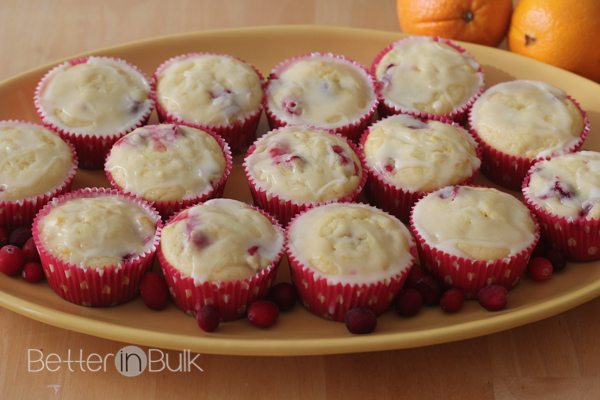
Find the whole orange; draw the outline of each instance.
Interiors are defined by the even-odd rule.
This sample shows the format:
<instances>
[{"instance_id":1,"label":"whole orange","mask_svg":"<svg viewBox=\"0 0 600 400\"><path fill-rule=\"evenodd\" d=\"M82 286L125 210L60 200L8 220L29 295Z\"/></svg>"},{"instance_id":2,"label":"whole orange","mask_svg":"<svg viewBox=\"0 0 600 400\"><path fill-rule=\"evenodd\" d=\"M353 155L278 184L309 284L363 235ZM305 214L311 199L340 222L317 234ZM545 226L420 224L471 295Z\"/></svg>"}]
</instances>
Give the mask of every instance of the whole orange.
<instances>
[{"instance_id":1,"label":"whole orange","mask_svg":"<svg viewBox=\"0 0 600 400\"><path fill-rule=\"evenodd\" d=\"M600 81L600 0L521 0L515 8L508 36L509 49L514 52L569 70L595 81Z\"/></svg>"},{"instance_id":2,"label":"whole orange","mask_svg":"<svg viewBox=\"0 0 600 400\"><path fill-rule=\"evenodd\" d=\"M512 0L397 0L397 9L400 25L403 32L411 34L435 36L493 46L497 46L503 39L508 28L512 9Z\"/></svg>"}]
</instances>

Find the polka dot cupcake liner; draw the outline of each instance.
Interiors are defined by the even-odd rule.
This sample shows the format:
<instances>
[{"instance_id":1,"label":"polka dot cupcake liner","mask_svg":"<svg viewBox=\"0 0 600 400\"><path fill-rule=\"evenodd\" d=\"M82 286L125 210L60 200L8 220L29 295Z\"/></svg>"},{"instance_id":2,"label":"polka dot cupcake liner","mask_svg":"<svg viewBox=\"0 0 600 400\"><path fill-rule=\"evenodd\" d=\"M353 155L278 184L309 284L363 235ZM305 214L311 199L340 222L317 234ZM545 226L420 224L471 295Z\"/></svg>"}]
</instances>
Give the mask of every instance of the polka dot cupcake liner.
<instances>
[{"instance_id":1,"label":"polka dot cupcake liner","mask_svg":"<svg viewBox=\"0 0 600 400\"><path fill-rule=\"evenodd\" d=\"M362 177L356 189L351 193L339 199L322 202L314 202L310 203L287 200L269 191L262 189L253 177L247 163L248 156L252 154L256 148L259 140L266 138L277 133L281 128L270 131L259 139L249 148L243 164L245 173L250 186L250 189L254 204L277 218L283 227L286 227L289 222L294 216L311 207L332 202L349 202L358 201L367 181L366 164L364 158L359 151L358 147L347 138L345 138L340 134L314 127L310 128L324 131L345 139L350 147L360 160L362 171Z\"/></svg>"},{"instance_id":2,"label":"polka dot cupcake liner","mask_svg":"<svg viewBox=\"0 0 600 400\"><path fill-rule=\"evenodd\" d=\"M178 201L154 201L147 199L143 199L150 203L159 213L164 221L168 220L171 216L184 209L199 203L207 201L214 198L219 198L223 196L226 183L232 169L233 161L231 151L226 141L219 135L205 128L201 129L212 136L218 143L225 157L226 163L225 170L220 180L214 184L197 197ZM137 195L129 192L116 183L110 171L106 168L106 160L105 163L105 173L112 187L123 193ZM110 151L106 159L110 158Z\"/></svg>"},{"instance_id":3,"label":"polka dot cupcake liner","mask_svg":"<svg viewBox=\"0 0 600 400\"><path fill-rule=\"evenodd\" d=\"M131 121L120 130L103 136L95 135L85 135L73 131L63 124L59 125L48 115L41 102L41 93L55 72L70 66L86 63L91 57L84 57L82 58L74 59L61 64L49 71L39 82L35 92L34 103L37 113L42 121L43 125L56 132L66 141L72 143L76 150L79 158L79 167L86 169L102 169L104 164L105 159L113 144L122 137L136 128L145 125L148 121L154 108L154 103L152 90L150 90L148 100L142 104L143 110L140 114L139 118ZM150 85L149 80L141 70L135 66L121 59L108 57L94 57L112 60L122 63L139 74Z\"/></svg>"},{"instance_id":4,"label":"polka dot cupcake liner","mask_svg":"<svg viewBox=\"0 0 600 400\"><path fill-rule=\"evenodd\" d=\"M7 228L9 231L25 225L30 225L33 221L36 215L51 199L64 194L70 191L78 166L78 158L74 147L68 140L67 143L72 152L73 158L72 166L63 182L53 189L43 194L15 201L0 201L0 226ZM23 123L38 126L37 124L21 121L7 120L2 123Z\"/></svg>"},{"instance_id":5,"label":"polka dot cupcake liner","mask_svg":"<svg viewBox=\"0 0 600 400\"><path fill-rule=\"evenodd\" d=\"M40 211L33 223L33 238L40 255L41 263L48 282L53 290L62 298L72 303L84 306L97 307L113 306L127 302L137 295L141 279L152 267L156 250L159 244L162 224L159 214L148 203L138 198L120 193L115 190L100 188L86 188L55 198ZM95 198L104 196L118 197L142 207L156 223L156 231L152 247L147 252L121 264L111 266L82 268L76 265L60 260L44 247L39 235L39 225L40 219L47 215L54 207L75 198Z\"/></svg>"},{"instance_id":6,"label":"polka dot cupcake liner","mask_svg":"<svg viewBox=\"0 0 600 400\"><path fill-rule=\"evenodd\" d=\"M248 146L254 141L266 98L264 88L264 78L260 72L253 66L247 62L236 57L231 57L244 63L252 68L259 77L263 91L263 95L258 107L249 113L242 119L230 124L222 124L218 125L202 124L182 118L166 110L160 103L157 98L156 90L158 82L158 75L166 68L174 62L198 55L216 55L230 57L229 55L217 53L189 53L169 59L159 66L153 75L152 85L153 89L151 93L153 99L156 105L159 121L167 123L172 123L190 126L201 130L208 129L220 135L228 144L233 154L243 153Z\"/></svg>"},{"instance_id":7,"label":"polka dot cupcake liner","mask_svg":"<svg viewBox=\"0 0 600 400\"><path fill-rule=\"evenodd\" d=\"M194 316L205 304L214 306L219 310L221 321L226 321L244 318L248 307L254 301L266 298L275 280L284 251L283 245L274 262L251 278L231 282L195 282L193 278L183 275L165 259L163 252L159 246L157 254L160 265L172 299L179 308L190 316ZM280 224L270 215L257 208L252 207L270 220L272 224L283 231ZM167 225L177 220L177 213L168 220Z\"/></svg>"}]
</instances>

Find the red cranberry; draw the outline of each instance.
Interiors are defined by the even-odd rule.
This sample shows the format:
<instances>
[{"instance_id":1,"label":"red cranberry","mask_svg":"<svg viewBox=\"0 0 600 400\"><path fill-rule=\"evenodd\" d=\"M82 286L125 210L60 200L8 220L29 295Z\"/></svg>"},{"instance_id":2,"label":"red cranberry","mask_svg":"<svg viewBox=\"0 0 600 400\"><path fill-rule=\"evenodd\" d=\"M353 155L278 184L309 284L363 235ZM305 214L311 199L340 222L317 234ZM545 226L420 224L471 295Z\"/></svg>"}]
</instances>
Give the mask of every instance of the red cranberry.
<instances>
[{"instance_id":1,"label":"red cranberry","mask_svg":"<svg viewBox=\"0 0 600 400\"><path fill-rule=\"evenodd\" d=\"M208 332L213 332L219 325L221 320L219 310L215 307L211 305L205 305L197 312L196 316L197 322L199 326L203 331Z\"/></svg>"},{"instance_id":2,"label":"red cranberry","mask_svg":"<svg viewBox=\"0 0 600 400\"><path fill-rule=\"evenodd\" d=\"M145 305L149 308L157 311L161 310L166 306L168 298L168 289L164 280L157 274L153 272L150 272L144 275L140 283L140 294Z\"/></svg>"},{"instance_id":3,"label":"red cranberry","mask_svg":"<svg viewBox=\"0 0 600 400\"><path fill-rule=\"evenodd\" d=\"M29 262L24 265L22 272L22 275L25 280L31 283L35 283L40 281L44 278L44 274L42 265L38 262Z\"/></svg>"},{"instance_id":4,"label":"red cranberry","mask_svg":"<svg viewBox=\"0 0 600 400\"><path fill-rule=\"evenodd\" d=\"M347 328L351 333L356 334L366 334L370 333L374 331L377 325L377 317L370 309L366 308L356 308L349 310L346 314L345 319L345 323Z\"/></svg>"},{"instance_id":5,"label":"red cranberry","mask_svg":"<svg viewBox=\"0 0 600 400\"><path fill-rule=\"evenodd\" d=\"M1 248L8 244L10 233L5 227L1 226L0 227L0 248Z\"/></svg>"},{"instance_id":6,"label":"red cranberry","mask_svg":"<svg viewBox=\"0 0 600 400\"><path fill-rule=\"evenodd\" d=\"M13 245L17 247L22 248L28 240L32 237L32 233L31 226L22 226L17 228L11 232L9 239L9 244Z\"/></svg>"},{"instance_id":7,"label":"red cranberry","mask_svg":"<svg viewBox=\"0 0 600 400\"><path fill-rule=\"evenodd\" d=\"M403 286L403 288L412 288L416 285L418 281L426 275L424 269L416 263L412 265L412 266L408 273L407 277Z\"/></svg>"},{"instance_id":8,"label":"red cranberry","mask_svg":"<svg viewBox=\"0 0 600 400\"><path fill-rule=\"evenodd\" d=\"M270 289L269 296L269 300L273 301L278 307L280 312L284 312L289 310L294 307L298 299L298 295L295 287L291 283L285 282L281 282Z\"/></svg>"},{"instance_id":9,"label":"red cranberry","mask_svg":"<svg viewBox=\"0 0 600 400\"><path fill-rule=\"evenodd\" d=\"M429 305L438 305L443 292L441 285L434 278L430 276L425 276L419 280L415 286L415 288L422 294L424 304Z\"/></svg>"},{"instance_id":10,"label":"red cranberry","mask_svg":"<svg viewBox=\"0 0 600 400\"><path fill-rule=\"evenodd\" d=\"M458 288L451 288L442 295L440 299L440 305L443 311L450 313L455 313L459 311L463 304L465 300L465 296L462 290Z\"/></svg>"},{"instance_id":11,"label":"red cranberry","mask_svg":"<svg viewBox=\"0 0 600 400\"><path fill-rule=\"evenodd\" d=\"M528 271L531 278L537 281L544 281L550 278L553 272L553 268L552 264L548 259L541 257L537 257L530 260L528 266Z\"/></svg>"},{"instance_id":12,"label":"red cranberry","mask_svg":"<svg viewBox=\"0 0 600 400\"><path fill-rule=\"evenodd\" d=\"M423 298L421 294L417 289L411 288L412 289L403 290L398 294L395 300L395 308L397 313L401 316L406 317L410 317L415 315L419 312L422 307L423 303Z\"/></svg>"},{"instance_id":13,"label":"red cranberry","mask_svg":"<svg viewBox=\"0 0 600 400\"><path fill-rule=\"evenodd\" d=\"M248 320L254 325L260 328L264 328L272 325L276 322L279 315L279 310L277 306L274 302L266 300L259 300L252 303L248 309L247 316Z\"/></svg>"},{"instance_id":14,"label":"red cranberry","mask_svg":"<svg viewBox=\"0 0 600 400\"><path fill-rule=\"evenodd\" d=\"M40 261L40 257L36 246L33 238L30 238L25 244L22 248L23 255L24 257L24 262L26 263L35 262L39 263Z\"/></svg>"},{"instance_id":15,"label":"red cranberry","mask_svg":"<svg viewBox=\"0 0 600 400\"><path fill-rule=\"evenodd\" d=\"M501 310L506 306L508 293L507 289L503 286L495 284L492 284L481 289L478 295L478 301L482 307L489 311L497 311Z\"/></svg>"},{"instance_id":16,"label":"red cranberry","mask_svg":"<svg viewBox=\"0 0 600 400\"><path fill-rule=\"evenodd\" d=\"M0 251L0 271L9 276L13 276L17 275L21 272L24 265L24 261L23 256L21 249L12 245L8 245L1 248Z\"/></svg>"},{"instance_id":17,"label":"red cranberry","mask_svg":"<svg viewBox=\"0 0 600 400\"><path fill-rule=\"evenodd\" d=\"M545 253L543 257L551 262L553 268L553 272L557 272L562 270L566 267L568 259L565 253L555 250L550 250Z\"/></svg>"}]
</instances>

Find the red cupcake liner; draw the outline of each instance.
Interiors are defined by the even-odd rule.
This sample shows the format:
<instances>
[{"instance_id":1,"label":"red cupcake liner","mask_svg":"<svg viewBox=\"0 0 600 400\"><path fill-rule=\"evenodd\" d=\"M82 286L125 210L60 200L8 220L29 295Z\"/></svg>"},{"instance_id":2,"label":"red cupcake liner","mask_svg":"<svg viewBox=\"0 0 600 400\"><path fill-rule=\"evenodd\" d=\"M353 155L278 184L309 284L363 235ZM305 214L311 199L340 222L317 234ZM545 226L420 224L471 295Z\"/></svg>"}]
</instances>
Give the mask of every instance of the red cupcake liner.
<instances>
[{"instance_id":1,"label":"red cupcake liner","mask_svg":"<svg viewBox=\"0 0 600 400\"><path fill-rule=\"evenodd\" d=\"M270 82L278 77L279 72L295 62L304 58L319 57L327 56L337 60L343 60L361 69L366 75L367 79L372 86L375 100L369 110L355 121L349 124L335 128L327 128L346 137L354 143L358 143L360 136L366 127L371 123L379 102L379 95L377 86L373 78L365 67L361 64L344 56L330 53L311 53L293 57L282 62L274 67L265 85L265 93L267 93ZM288 125L289 123L281 119L268 107L268 96L266 95L264 101L264 106L270 131Z\"/></svg>"},{"instance_id":2,"label":"red cupcake liner","mask_svg":"<svg viewBox=\"0 0 600 400\"><path fill-rule=\"evenodd\" d=\"M575 100L569 96L567 96L577 107L583 116L584 122L584 126L580 137L578 141L569 147L546 157L538 157L533 159L513 156L493 148L482 139L472 125L472 111L469 112L468 120L471 132L482 148L483 161L481 171L488 178L495 183L512 190L521 190L523 182L531 166L542 159L549 159L556 156L575 152L579 150L583 144L590 129L589 119L587 114Z\"/></svg>"},{"instance_id":3,"label":"red cupcake liner","mask_svg":"<svg viewBox=\"0 0 600 400\"><path fill-rule=\"evenodd\" d=\"M102 169L103 167L105 158L113 144L119 139L136 128L146 124L148 121L154 107L154 102L151 89L149 95L149 101L146 109L137 121L132 121L127 125L123 127L121 131L115 132L107 136L89 135L84 135L70 131L68 127L55 125L47 115L40 101L41 92L49 76L55 71L71 65L86 63L90 57L83 57L68 61L58 65L45 74L36 87L34 98L34 103L36 111L44 126L58 133L64 140L72 143L76 150L80 160L80 167L86 169ZM140 74L149 84L151 83L143 72L137 67L121 59L110 57L94 57L112 60L125 64Z\"/></svg>"},{"instance_id":4,"label":"red cupcake liner","mask_svg":"<svg viewBox=\"0 0 600 400\"><path fill-rule=\"evenodd\" d=\"M159 121L178 124L185 125L199 129L208 129L218 134L228 143L233 154L242 153L254 140L260 119L264 106L266 96L264 89L264 78L258 69L242 59L228 55L219 53L189 53L174 57L166 61L157 68L153 75L151 96L155 103ZM158 74L168 66L174 62L198 55L215 55L229 57L233 58L244 63L252 68L258 76L263 90L263 96L258 108L251 112L242 120L237 121L232 124L222 124L218 125L202 124L187 120L176 115L164 109L158 100L156 91L158 83Z\"/></svg>"},{"instance_id":5,"label":"red cupcake liner","mask_svg":"<svg viewBox=\"0 0 600 400\"><path fill-rule=\"evenodd\" d=\"M249 183L251 194L255 205L276 217L284 228L294 216L311 207L334 202L353 202L358 200L367 181L366 164L364 158L356 145L347 138L340 134L332 131L316 127L309 127L312 129L323 131L344 139L357 156L361 164L362 172L362 176L358 186L352 193L337 200L331 200L324 202L299 202L292 200L287 200L280 196L260 188L258 184L253 177L247 163L248 156L252 154L256 148L258 142L264 138L274 135L284 127L280 127L267 133L260 138L249 148L243 164L246 177Z\"/></svg>"},{"instance_id":6,"label":"red cupcake liner","mask_svg":"<svg viewBox=\"0 0 600 400\"><path fill-rule=\"evenodd\" d=\"M37 213L53 198L64 194L70 191L78 166L78 158L74 147L70 142L66 141L72 153L72 166L63 182L52 190L40 195L15 201L0 201L0 226L7 228L9 231L25 225L30 225L33 221ZM40 125L23 121L9 120L1 122L12 123L22 123L36 126Z\"/></svg>"},{"instance_id":7,"label":"red cupcake liner","mask_svg":"<svg viewBox=\"0 0 600 400\"><path fill-rule=\"evenodd\" d=\"M274 282L284 252L283 245L274 262L251 278L230 282L203 282L196 286L193 278L183 275L172 265L166 260L159 245L157 253L159 262L172 299L178 307L189 315L194 316L204 305L212 305L218 309L222 321L226 321L244 318L248 307L254 301L266 298ZM251 207L266 217L283 233L281 225L271 216L256 207ZM175 221L177 214L168 219L167 225Z\"/></svg>"},{"instance_id":8,"label":"red cupcake liner","mask_svg":"<svg viewBox=\"0 0 600 400\"><path fill-rule=\"evenodd\" d=\"M531 255L540 238L540 227L534 214L530 212L535 224L534 241L524 250L508 258L489 261L468 259L447 253L429 245L417 230L411 213L410 223L412 232L416 240L420 265L434 277L443 282L446 287L455 287L460 289L464 292L467 299L477 298L479 292L483 287L493 284L499 284L510 290L516 286L521 280L522 276L526 270Z\"/></svg>"},{"instance_id":9,"label":"red cupcake liner","mask_svg":"<svg viewBox=\"0 0 600 400\"><path fill-rule=\"evenodd\" d=\"M152 268L155 252L159 244L162 227L162 223L158 214L148 203L138 198L120 193L115 190L100 188L85 188L77 191L68 193L52 200L39 212L34 221L32 230L34 241L39 252L41 261L47 280L51 287L60 297L74 304L93 307L103 307L121 304L133 298L138 292L139 284L144 274ZM39 236L39 221L50 212L52 208L73 199L102 197L104 196L119 197L124 200L129 201L143 208L156 221L156 231L153 246L149 251L122 264L109 266L82 268L74 264L62 261L52 254L45 248Z\"/></svg>"},{"instance_id":10,"label":"red cupcake liner","mask_svg":"<svg viewBox=\"0 0 600 400\"><path fill-rule=\"evenodd\" d=\"M154 207L159 213L164 222L179 211L199 203L215 198L219 198L223 196L226 183L231 171L233 163L232 155L229 147L226 141L219 135L205 128L201 129L213 137L218 143L225 157L226 163L225 170L220 180L201 194L194 198L176 201L155 201L148 199L144 199ZM116 189L120 192L143 198L144 197L143 196L127 191L116 182L110 172L106 167L106 163L110 155L110 151L105 162L105 173L110 183L112 188Z\"/></svg>"},{"instance_id":11,"label":"red cupcake liner","mask_svg":"<svg viewBox=\"0 0 600 400\"><path fill-rule=\"evenodd\" d=\"M427 194L438 189L427 192L406 190L387 181L385 177L380 172L373 168L371 168L365 163L368 173L368 177L365 188L365 192L371 204L384 210L394 215L407 225L410 220L410 215L412 208L416 202ZM361 137L359 149L362 158L366 159L364 152L364 145L371 129L372 128L368 128ZM439 117L438 121L449 124L464 131L468 136L472 137L474 136L463 128L457 123L447 118ZM469 185L473 183L481 167L481 166L474 171L472 175L457 185ZM476 150L477 157L482 161L482 151L478 144Z\"/></svg>"},{"instance_id":12,"label":"red cupcake liner","mask_svg":"<svg viewBox=\"0 0 600 400\"><path fill-rule=\"evenodd\" d=\"M370 73L377 84L379 99L378 113L380 118L384 118L388 116L403 113L426 119L436 119L442 117L450 119L460 124L465 118L472 104L480 97L484 90L485 81L483 69L471 54L461 47L454 43L446 39L438 37L432 37L433 41L444 43L462 53L477 64L478 68L477 72L481 77L481 81L477 92L464 104L458 106L449 113L441 115L423 112L416 112L415 110L395 105L388 101L381 93L381 84L375 78L376 69L381 59L399 43L404 41L415 40L421 40L426 37L408 37L399 40L389 45L377 55L372 64L370 69Z\"/></svg>"}]
</instances>

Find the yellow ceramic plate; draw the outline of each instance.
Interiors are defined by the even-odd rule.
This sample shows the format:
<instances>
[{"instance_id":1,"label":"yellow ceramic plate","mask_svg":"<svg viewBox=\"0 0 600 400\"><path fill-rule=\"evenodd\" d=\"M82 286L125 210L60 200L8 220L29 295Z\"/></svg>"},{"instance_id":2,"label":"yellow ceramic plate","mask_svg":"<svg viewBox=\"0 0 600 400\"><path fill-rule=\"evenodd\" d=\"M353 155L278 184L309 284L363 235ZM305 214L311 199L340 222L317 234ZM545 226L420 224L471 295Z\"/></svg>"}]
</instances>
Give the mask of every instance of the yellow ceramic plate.
<instances>
[{"instance_id":1,"label":"yellow ceramic plate","mask_svg":"<svg viewBox=\"0 0 600 400\"><path fill-rule=\"evenodd\" d=\"M103 309L80 307L62 300L45 283L32 285L19 278L11 278L0 274L0 305L31 318L63 328L119 341L169 349L190 349L194 352L241 355L310 355L372 351L415 347L469 338L504 330L555 315L592 299L600 294L600 262L574 263L542 284L526 279L510 293L509 304L505 310L493 313L485 311L475 301L469 301L457 315L444 314L440 308L424 308L418 316L408 319L400 318L392 310L381 317L373 334L362 336L351 335L343 324L328 321L310 314L298 304L293 311L281 315L276 325L264 330L254 328L246 319L222 324L215 333L208 334L199 329L194 319L180 311L171 302L162 313L148 310L139 298L124 305ZM167 58L190 52L216 52L234 55L251 63L266 76L275 64L291 56L312 52L330 52L342 54L368 65L379 51L403 35L393 32L310 26L288 26L212 31L161 38L100 50L90 54L120 57L136 65L149 75ZM505 51L464 43L464 47L481 63L485 71L487 86L512 79L529 79L542 80L564 89L588 111L592 129L583 148L600 151L600 139L596 137L600 121L600 85L570 73ZM17 119L39 121L34 109L32 99L36 83L52 65L47 65L0 83L0 119ZM251 198L241 165L242 158L238 155L224 195L249 202ZM76 177L75 188L87 186L109 186L101 171L79 171ZM286 264L282 264L280 280L289 280ZM488 182L480 176L476 183L488 186ZM264 133L267 128L263 119L259 133Z\"/></svg>"}]
</instances>

